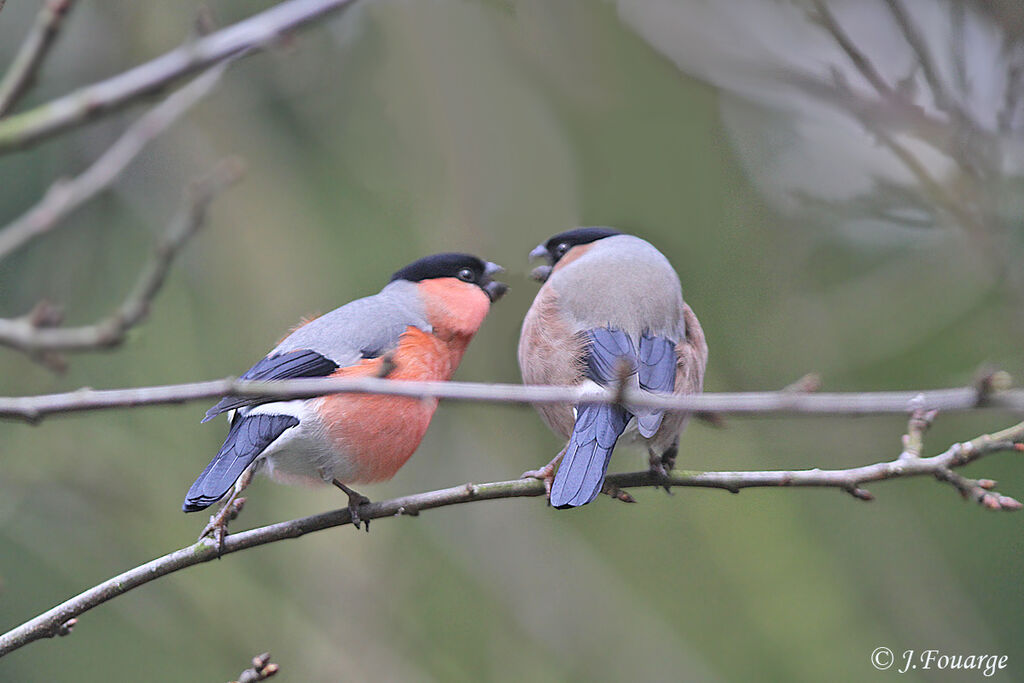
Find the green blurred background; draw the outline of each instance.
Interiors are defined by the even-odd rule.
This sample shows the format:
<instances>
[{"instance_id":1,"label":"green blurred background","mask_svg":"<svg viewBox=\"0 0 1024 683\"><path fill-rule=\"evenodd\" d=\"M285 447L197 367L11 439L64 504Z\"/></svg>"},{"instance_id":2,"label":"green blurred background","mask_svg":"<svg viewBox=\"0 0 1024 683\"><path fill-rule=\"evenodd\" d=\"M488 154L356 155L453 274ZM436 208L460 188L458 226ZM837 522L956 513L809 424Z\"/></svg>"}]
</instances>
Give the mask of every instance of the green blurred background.
<instances>
[{"instance_id":1,"label":"green blurred background","mask_svg":"<svg viewBox=\"0 0 1024 683\"><path fill-rule=\"evenodd\" d=\"M66 306L70 323L88 323L118 304L189 182L227 154L246 159L247 177L215 202L207 228L185 251L148 319L119 351L73 356L68 373L57 376L14 351L0 350L0 395L204 380L240 373L300 318L377 291L396 268L431 251L466 250L506 265L512 290L487 319L455 378L515 383L517 329L537 287L526 278L528 250L552 234L577 225L611 224L647 237L671 259L711 344L708 391L776 389L813 370L834 390L931 388L965 384L986 361L1021 376L1020 307L971 242L952 231L857 241L805 215L782 212L756 192L720 115L721 93L681 72L623 21L615 4L582 0L518 2L368 2L230 69L218 91L149 148L109 192L0 265L0 316L20 316L43 296ZM1020 517L963 503L949 486L916 479L872 485L877 501L867 505L834 490L751 490L735 496L712 490L636 491L636 506L601 499L577 512L559 513L533 498L459 506L374 524L369 536L346 527L233 555L153 582L84 615L72 637L34 643L0 661L0 681L230 680L266 649L283 669L276 680L873 680L897 675L871 668L874 647L1010 655L1003 680L1024 679ZM99 581L193 541L207 517L180 513L181 497L225 436L223 423L200 425L204 404L54 417L35 427L0 422L0 629L6 630ZM697 469L837 468L895 458L904 419L729 418L724 430L694 423L682 438L680 466ZM506 480L547 461L561 446L529 407L442 404L421 447L393 481L364 490L374 500L474 481ZM174 48L190 28L196 4L120 1L77 5L26 107ZM80 172L137 115L137 108L0 160L0 222L16 218L58 176ZM337 491L289 488L259 480L236 530L343 506ZM1013 422L1012 415L942 415L927 439L929 452ZM9 62L38 5L9 1L0 16L0 65ZM1012 457L997 455L965 472L1000 480L1003 494L1024 496L1024 474ZM234 1L210 5L223 26L270 4ZM641 469L645 454L622 448L611 468ZM912 671L901 680L934 679Z\"/></svg>"}]
</instances>

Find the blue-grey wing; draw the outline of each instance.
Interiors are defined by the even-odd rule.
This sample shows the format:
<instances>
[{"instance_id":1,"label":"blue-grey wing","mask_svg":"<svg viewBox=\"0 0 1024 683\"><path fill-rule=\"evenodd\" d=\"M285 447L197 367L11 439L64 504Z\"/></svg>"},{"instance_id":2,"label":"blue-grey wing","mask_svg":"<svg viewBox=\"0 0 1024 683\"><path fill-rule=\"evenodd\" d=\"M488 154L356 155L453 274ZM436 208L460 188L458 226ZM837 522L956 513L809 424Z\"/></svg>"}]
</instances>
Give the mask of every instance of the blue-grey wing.
<instances>
[{"instance_id":1,"label":"blue-grey wing","mask_svg":"<svg viewBox=\"0 0 1024 683\"><path fill-rule=\"evenodd\" d=\"M638 361L637 369L639 384L642 389L653 392L674 393L677 368L676 343L665 337L644 333L639 341L637 357ZM657 410L642 410L637 416L638 430L643 437L649 438L659 430L665 411Z\"/></svg>"},{"instance_id":2,"label":"blue-grey wing","mask_svg":"<svg viewBox=\"0 0 1024 683\"><path fill-rule=\"evenodd\" d=\"M587 342L586 349L586 376L600 385L605 386L616 381L620 365L625 363L628 374L636 373L637 353L633 343L629 336L621 330L607 327L589 329L585 333Z\"/></svg>"}]
</instances>

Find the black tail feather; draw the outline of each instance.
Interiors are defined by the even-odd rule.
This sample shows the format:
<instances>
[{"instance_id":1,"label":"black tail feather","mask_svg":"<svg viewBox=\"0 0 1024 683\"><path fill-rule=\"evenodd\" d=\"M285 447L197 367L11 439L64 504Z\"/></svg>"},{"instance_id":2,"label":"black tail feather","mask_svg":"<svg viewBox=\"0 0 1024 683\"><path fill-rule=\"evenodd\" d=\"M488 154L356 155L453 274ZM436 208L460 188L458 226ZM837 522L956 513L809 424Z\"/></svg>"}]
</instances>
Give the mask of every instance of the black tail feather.
<instances>
[{"instance_id":1,"label":"black tail feather","mask_svg":"<svg viewBox=\"0 0 1024 683\"><path fill-rule=\"evenodd\" d=\"M182 507L184 512L192 512L204 509L221 499L231 488L239 477L264 449L286 430L298 424L298 420L293 416L260 414L240 416L235 419L220 450L190 487Z\"/></svg>"}]
</instances>

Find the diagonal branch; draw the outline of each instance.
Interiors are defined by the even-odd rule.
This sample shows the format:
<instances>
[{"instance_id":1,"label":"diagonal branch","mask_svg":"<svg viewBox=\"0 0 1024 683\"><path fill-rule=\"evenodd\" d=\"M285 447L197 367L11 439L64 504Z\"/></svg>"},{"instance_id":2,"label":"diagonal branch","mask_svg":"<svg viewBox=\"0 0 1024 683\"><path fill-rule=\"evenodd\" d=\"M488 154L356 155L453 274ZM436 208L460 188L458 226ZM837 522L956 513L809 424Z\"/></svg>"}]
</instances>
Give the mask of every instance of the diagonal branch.
<instances>
[{"instance_id":1,"label":"diagonal branch","mask_svg":"<svg viewBox=\"0 0 1024 683\"><path fill-rule=\"evenodd\" d=\"M677 486L725 489L734 492L751 487L812 487L841 489L862 500L872 500L872 495L860 488L864 483L925 475L934 476L943 481L943 473L997 452L1024 450L1024 426L1023 422L1002 431L953 445L941 454L928 458L904 458L846 470L818 470L746 472L689 472L674 470L666 477L649 472L608 475L607 482L616 488ZM227 535L219 552L216 541L207 538L120 574L62 603L0 636L0 657L37 640L68 634L78 616L110 600L147 583L180 570L216 559L220 556L334 527L352 523L348 507L332 511ZM544 483L536 479L520 479L477 485L469 483L447 489L431 491L363 505L358 511L363 520L417 515L424 510L472 502L505 498L538 497L544 494ZM1021 503L1006 497L999 497L996 501L1002 509L1018 509Z\"/></svg>"},{"instance_id":2,"label":"diagonal branch","mask_svg":"<svg viewBox=\"0 0 1024 683\"><path fill-rule=\"evenodd\" d=\"M937 109L947 114L955 123L974 125L947 90L941 76L937 65L925 40L900 0L886 0L889 10L900 29L907 43L914 53L921 68L925 79L931 91Z\"/></svg>"},{"instance_id":3,"label":"diagonal branch","mask_svg":"<svg viewBox=\"0 0 1024 683\"><path fill-rule=\"evenodd\" d=\"M350 4L356 0L288 0L244 20L179 47L156 58L110 78L79 89L69 94L19 114L0 120L0 154L31 145L54 135L79 126L98 117L123 108L144 97L157 93L174 82L233 56L265 49L281 35L304 26Z\"/></svg>"},{"instance_id":4,"label":"diagonal branch","mask_svg":"<svg viewBox=\"0 0 1024 683\"><path fill-rule=\"evenodd\" d=\"M75 178L54 183L39 202L25 213L0 231L0 261L29 241L53 229L63 218L110 186L147 145L166 130L192 107L213 90L226 68L221 64L214 67L174 93L137 120L88 168Z\"/></svg>"},{"instance_id":5,"label":"diagonal branch","mask_svg":"<svg viewBox=\"0 0 1024 683\"><path fill-rule=\"evenodd\" d=\"M162 287L174 259L185 245L203 226L209 205L220 192L238 180L244 168L238 159L230 158L221 162L207 175L197 181L186 190L183 205L156 244L151 258L141 271L135 285L120 306L105 318L93 324L77 327L63 328L47 326L47 321L40 319L39 306L35 314L12 320L0 319L0 343L49 361L52 366L53 352L91 350L111 348L123 342L129 330L144 320L153 301Z\"/></svg>"},{"instance_id":6,"label":"diagonal branch","mask_svg":"<svg viewBox=\"0 0 1024 683\"><path fill-rule=\"evenodd\" d=\"M31 87L42 64L58 36L63 20L73 5L75 0L44 0L43 7L39 12L32 28L16 54L10 67L0 82L0 118L6 115L16 103Z\"/></svg>"},{"instance_id":7,"label":"diagonal branch","mask_svg":"<svg viewBox=\"0 0 1024 683\"><path fill-rule=\"evenodd\" d=\"M883 98L890 98L896 93L874 65L867 55L860 50L838 22L824 0L811 0L817 14L813 18L833 36L839 46L861 74Z\"/></svg>"}]
</instances>

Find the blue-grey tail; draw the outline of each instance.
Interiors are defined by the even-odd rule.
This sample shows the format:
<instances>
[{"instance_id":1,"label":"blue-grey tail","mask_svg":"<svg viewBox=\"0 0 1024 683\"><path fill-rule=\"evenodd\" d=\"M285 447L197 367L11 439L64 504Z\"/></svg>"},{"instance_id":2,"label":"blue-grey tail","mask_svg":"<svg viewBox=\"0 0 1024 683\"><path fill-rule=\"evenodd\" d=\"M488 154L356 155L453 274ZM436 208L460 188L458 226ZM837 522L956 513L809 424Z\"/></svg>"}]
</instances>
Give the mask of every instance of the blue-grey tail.
<instances>
[{"instance_id":1,"label":"blue-grey tail","mask_svg":"<svg viewBox=\"0 0 1024 683\"><path fill-rule=\"evenodd\" d=\"M220 450L190 487L182 507L184 512L192 512L204 509L221 499L231 488L245 470L267 446L279 437L285 430L298 424L298 420L293 416L257 414L236 417Z\"/></svg>"},{"instance_id":2,"label":"blue-grey tail","mask_svg":"<svg viewBox=\"0 0 1024 683\"><path fill-rule=\"evenodd\" d=\"M577 418L561 464L552 485L550 501L558 509L586 505L600 493L615 444L633 415L622 407L612 405L584 404L577 407ZM586 357L584 376L602 386L609 386L620 380L619 374L637 374L640 387L648 391L672 393L674 387L676 367L675 341L645 332L636 343L625 331L610 327L600 327L585 331ZM639 409L636 414L638 430L642 436L649 438L657 432L663 420L664 410Z\"/></svg>"},{"instance_id":3,"label":"blue-grey tail","mask_svg":"<svg viewBox=\"0 0 1024 683\"><path fill-rule=\"evenodd\" d=\"M552 485L550 499L551 505L559 509L582 506L590 502L601 492L611 455L617 440L624 430L631 416L625 409L615 405L584 404L579 407L573 432Z\"/></svg>"}]
</instances>

